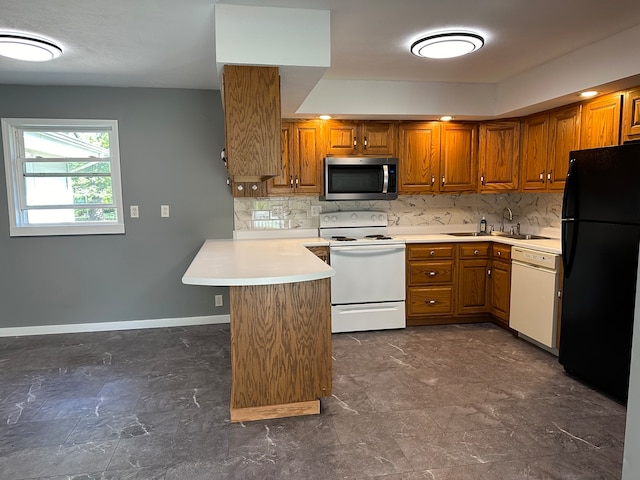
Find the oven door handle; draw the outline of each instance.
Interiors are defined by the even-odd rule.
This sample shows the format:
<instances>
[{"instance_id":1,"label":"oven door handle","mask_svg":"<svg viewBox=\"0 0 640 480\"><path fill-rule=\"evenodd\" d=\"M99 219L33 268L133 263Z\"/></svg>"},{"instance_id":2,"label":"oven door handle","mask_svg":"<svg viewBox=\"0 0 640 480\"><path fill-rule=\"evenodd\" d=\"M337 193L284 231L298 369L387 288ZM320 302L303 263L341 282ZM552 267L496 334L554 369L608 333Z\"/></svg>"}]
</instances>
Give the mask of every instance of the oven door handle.
<instances>
[{"instance_id":1,"label":"oven door handle","mask_svg":"<svg viewBox=\"0 0 640 480\"><path fill-rule=\"evenodd\" d=\"M382 245L344 246L330 246L330 251L334 251L337 253L344 252L369 254L377 252L387 252L395 250L405 250L405 244L394 244L392 245Z\"/></svg>"},{"instance_id":2,"label":"oven door handle","mask_svg":"<svg viewBox=\"0 0 640 480\"><path fill-rule=\"evenodd\" d=\"M388 165L383 165L383 181L382 192L383 194L387 194L388 192L389 178L389 172Z\"/></svg>"}]
</instances>

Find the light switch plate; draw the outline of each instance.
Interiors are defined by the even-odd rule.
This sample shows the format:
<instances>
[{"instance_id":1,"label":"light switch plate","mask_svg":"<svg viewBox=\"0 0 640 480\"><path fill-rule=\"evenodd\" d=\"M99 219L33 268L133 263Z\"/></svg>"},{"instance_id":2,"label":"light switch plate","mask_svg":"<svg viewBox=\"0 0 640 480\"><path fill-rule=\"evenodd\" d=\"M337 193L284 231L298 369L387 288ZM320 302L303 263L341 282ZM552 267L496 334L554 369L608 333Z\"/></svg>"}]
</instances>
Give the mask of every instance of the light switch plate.
<instances>
[{"instance_id":1,"label":"light switch plate","mask_svg":"<svg viewBox=\"0 0 640 480\"><path fill-rule=\"evenodd\" d=\"M161 205L161 217L166 218L167 218L170 216L169 205Z\"/></svg>"}]
</instances>

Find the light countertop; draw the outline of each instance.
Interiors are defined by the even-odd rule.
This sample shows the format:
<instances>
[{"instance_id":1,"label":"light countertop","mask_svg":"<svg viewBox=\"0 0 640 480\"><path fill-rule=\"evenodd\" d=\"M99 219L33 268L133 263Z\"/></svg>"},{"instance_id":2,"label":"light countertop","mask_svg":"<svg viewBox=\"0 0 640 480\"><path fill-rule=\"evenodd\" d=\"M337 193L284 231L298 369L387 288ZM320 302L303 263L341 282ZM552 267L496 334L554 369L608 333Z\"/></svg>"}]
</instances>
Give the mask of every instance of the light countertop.
<instances>
[{"instance_id":1,"label":"light countertop","mask_svg":"<svg viewBox=\"0 0 640 480\"><path fill-rule=\"evenodd\" d=\"M247 237L225 240L206 240L189 266L182 279L183 284L214 286L236 286L277 284L309 281L334 276L335 271L306 248L314 246L329 246L328 240L317 237L285 238L269 235L253 238ZM441 233L415 233L413 234L393 234L394 238L400 239L407 243L437 243L448 242L455 243L488 241L526 248L554 254L561 254L560 239L520 240L491 235L462 237Z\"/></svg>"},{"instance_id":2,"label":"light countertop","mask_svg":"<svg viewBox=\"0 0 640 480\"><path fill-rule=\"evenodd\" d=\"M239 240L206 240L189 266L182 279L183 284L215 286L237 286L278 284L310 281L330 277L336 274L334 270L306 248L308 246L325 246L329 243L321 238L314 238Z\"/></svg>"}]
</instances>

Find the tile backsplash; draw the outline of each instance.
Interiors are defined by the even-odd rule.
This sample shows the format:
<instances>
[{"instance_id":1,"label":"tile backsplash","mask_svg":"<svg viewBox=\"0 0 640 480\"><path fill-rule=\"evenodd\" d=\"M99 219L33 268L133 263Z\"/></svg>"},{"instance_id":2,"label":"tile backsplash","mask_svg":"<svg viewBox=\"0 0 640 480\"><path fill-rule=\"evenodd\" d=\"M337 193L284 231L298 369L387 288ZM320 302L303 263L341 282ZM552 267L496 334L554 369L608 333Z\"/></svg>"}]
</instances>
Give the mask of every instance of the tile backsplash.
<instances>
[{"instance_id":1,"label":"tile backsplash","mask_svg":"<svg viewBox=\"0 0 640 480\"><path fill-rule=\"evenodd\" d=\"M482 216L486 217L488 225L499 229L501 216L505 207L509 207L513 213L513 221L504 220L506 227L520 222L522 232L531 233L560 229L562 198L562 194L504 193L506 194L455 194L399 196L397 200L387 201L322 201L317 197L290 197L234 198L234 230L295 229L318 228L319 217L311 214L320 207L322 213L334 211L357 210L368 210L383 211L387 213L390 227L405 227L438 228L467 226L471 230L478 226Z\"/></svg>"}]
</instances>

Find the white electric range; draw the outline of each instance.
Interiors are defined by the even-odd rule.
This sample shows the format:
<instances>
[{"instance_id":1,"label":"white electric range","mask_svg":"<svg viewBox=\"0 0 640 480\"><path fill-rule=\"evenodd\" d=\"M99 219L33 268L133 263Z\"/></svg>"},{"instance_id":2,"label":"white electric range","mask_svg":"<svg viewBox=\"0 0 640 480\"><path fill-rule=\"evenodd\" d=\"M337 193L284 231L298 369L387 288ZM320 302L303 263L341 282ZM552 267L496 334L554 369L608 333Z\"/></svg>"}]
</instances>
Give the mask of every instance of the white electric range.
<instances>
[{"instance_id":1,"label":"white electric range","mask_svg":"<svg viewBox=\"0 0 640 480\"><path fill-rule=\"evenodd\" d=\"M331 281L332 333L402 328L406 327L405 314L405 242L387 235L387 216L386 212L368 211L339 211L322 214L320 218L320 237L328 239L330 244L330 262L336 273Z\"/></svg>"}]
</instances>

